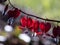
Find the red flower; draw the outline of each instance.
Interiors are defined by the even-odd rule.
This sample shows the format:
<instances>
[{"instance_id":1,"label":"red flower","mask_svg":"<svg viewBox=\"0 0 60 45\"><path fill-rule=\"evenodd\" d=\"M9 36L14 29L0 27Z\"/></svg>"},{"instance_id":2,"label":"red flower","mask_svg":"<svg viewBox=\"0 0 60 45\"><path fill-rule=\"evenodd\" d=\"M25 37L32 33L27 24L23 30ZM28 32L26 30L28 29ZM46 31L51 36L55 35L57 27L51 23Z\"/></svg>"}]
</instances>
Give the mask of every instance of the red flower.
<instances>
[{"instance_id":1,"label":"red flower","mask_svg":"<svg viewBox=\"0 0 60 45\"><path fill-rule=\"evenodd\" d=\"M54 37L60 36L60 27L58 26L56 27L54 27L53 32Z\"/></svg>"},{"instance_id":2,"label":"red flower","mask_svg":"<svg viewBox=\"0 0 60 45\"><path fill-rule=\"evenodd\" d=\"M33 20L31 18L27 18L27 28L31 28L32 26L32 24Z\"/></svg>"},{"instance_id":3,"label":"red flower","mask_svg":"<svg viewBox=\"0 0 60 45\"><path fill-rule=\"evenodd\" d=\"M20 14L20 12L16 7L15 10L9 10L8 13L7 13L9 17L12 17L17 18Z\"/></svg>"},{"instance_id":4,"label":"red flower","mask_svg":"<svg viewBox=\"0 0 60 45\"><path fill-rule=\"evenodd\" d=\"M39 22L35 20L33 20L32 25L31 31L32 29L34 32L38 32L39 26Z\"/></svg>"},{"instance_id":5,"label":"red flower","mask_svg":"<svg viewBox=\"0 0 60 45\"><path fill-rule=\"evenodd\" d=\"M16 18L20 15L20 11L16 8L15 9L13 12L14 12L14 16L12 17Z\"/></svg>"},{"instance_id":6,"label":"red flower","mask_svg":"<svg viewBox=\"0 0 60 45\"><path fill-rule=\"evenodd\" d=\"M39 24L39 28L40 26L41 31L47 33L45 32L49 31L50 27L51 29L51 24L50 23L46 23L42 22Z\"/></svg>"},{"instance_id":7,"label":"red flower","mask_svg":"<svg viewBox=\"0 0 60 45\"><path fill-rule=\"evenodd\" d=\"M44 32L45 30L45 24L46 23L42 22L39 24L40 29Z\"/></svg>"},{"instance_id":8,"label":"red flower","mask_svg":"<svg viewBox=\"0 0 60 45\"><path fill-rule=\"evenodd\" d=\"M27 19L24 15L24 17L22 17L20 21L22 26L25 27L26 27L27 23Z\"/></svg>"}]
</instances>

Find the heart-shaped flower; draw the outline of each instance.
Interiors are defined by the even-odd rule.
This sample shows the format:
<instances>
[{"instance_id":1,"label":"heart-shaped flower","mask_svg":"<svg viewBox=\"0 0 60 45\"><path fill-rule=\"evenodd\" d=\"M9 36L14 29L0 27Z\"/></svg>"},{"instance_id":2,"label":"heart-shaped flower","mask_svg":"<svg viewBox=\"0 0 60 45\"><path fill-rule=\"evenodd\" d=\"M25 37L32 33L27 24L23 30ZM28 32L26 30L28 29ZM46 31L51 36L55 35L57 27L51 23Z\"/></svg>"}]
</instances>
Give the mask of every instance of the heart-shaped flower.
<instances>
[{"instance_id":1,"label":"heart-shaped flower","mask_svg":"<svg viewBox=\"0 0 60 45\"><path fill-rule=\"evenodd\" d=\"M54 37L60 36L60 27L58 26L53 28L53 33Z\"/></svg>"},{"instance_id":2,"label":"heart-shaped flower","mask_svg":"<svg viewBox=\"0 0 60 45\"><path fill-rule=\"evenodd\" d=\"M21 25L24 27L26 27L27 23L27 19L25 15L24 18L23 16L20 20Z\"/></svg>"},{"instance_id":3,"label":"heart-shaped flower","mask_svg":"<svg viewBox=\"0 0 60 45\"><path fill-rule=\"evenodd\" d=\"M19 11L16 7L14 10L9 10L8 13L7 13L9 17L12 17L17 18L20 14L20 9Z\"/></svg>"},{"instance_id":4,"label":"heart-shaped flower","mask_svg":"<svg viewBox=\"0 0 60 45\"><path fill-rule=\"evenodd\" d=\"M41 31L45 33L48 32L51 27L51 24L47 22L48 23L41 22L39 25L39 26L41 30Z\"/></svg>"},{"instance_id":5,"label":"heart-shaped flower","mask_svg":"<svg viewBox=\"0 0 60 45\"><path fill-rule=\"evenodd\" d=\"M33 23L32 24L33 20L31 18L27 18L27 28L31 29L30 28L32 27Z\"/></svg>"},{"instance_id":6,"label":"heart-shaped flower","mask_svg":"<svg viewBox=\"0 0 60 45\"><path fill-rule=\"evenodd\" d=\"M39 21L33 20L32 25L31 31L32 29L34 32L38 32L39 28Z\"/></svg>"}]
</instances>

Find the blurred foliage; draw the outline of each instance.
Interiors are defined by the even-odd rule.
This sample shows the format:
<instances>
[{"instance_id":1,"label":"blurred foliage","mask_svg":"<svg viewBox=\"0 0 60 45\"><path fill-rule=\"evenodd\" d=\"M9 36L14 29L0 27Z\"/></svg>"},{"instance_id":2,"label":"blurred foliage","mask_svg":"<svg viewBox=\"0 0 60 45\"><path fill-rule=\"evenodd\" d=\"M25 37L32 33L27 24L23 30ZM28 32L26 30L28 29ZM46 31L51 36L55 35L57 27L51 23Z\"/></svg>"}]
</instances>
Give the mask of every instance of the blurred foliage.
<instances>
[{"instance_id":1,"label":"blurred foliage","mask_svg":"<svg viewBox=\"0 0 60 45\"><path fill-rule=\"evenodd\" d=\"M13 5L19 8L22 8L22 6L25 10L25 8L29 8L37 14L37 16L50 19L60 20L60 0L10 0Z\"/></svg>"},{"instance_id":2,"label":"blurred foliage","mask_svg":"<svg viewBox=\"0 0 60 45\"><path fill-rule=\"evenodd\" d=\"M0 31L0 35L7 36L7 33L3 31Z\"/></svg>"},{"instance_id":3,"label":"blurred foliage","mask_svg":"<svg viewBox=\"0 0 60 45\"><path fill-rule=\"evenodd\" d=\"M19 27L17 25L14 29L13 35L14 34L16 36L18 36L21 32L22 34L22 29L19 29Z\"/></svg>"}]
</instances>

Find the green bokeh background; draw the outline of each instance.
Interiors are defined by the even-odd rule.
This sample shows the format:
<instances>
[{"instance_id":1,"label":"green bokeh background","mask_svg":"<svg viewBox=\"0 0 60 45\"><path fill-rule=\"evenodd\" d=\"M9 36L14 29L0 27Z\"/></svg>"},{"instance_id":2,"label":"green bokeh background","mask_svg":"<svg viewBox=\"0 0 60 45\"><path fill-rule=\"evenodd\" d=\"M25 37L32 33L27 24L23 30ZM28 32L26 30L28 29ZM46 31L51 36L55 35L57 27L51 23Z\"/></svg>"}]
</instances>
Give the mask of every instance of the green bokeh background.
<instances>
[{"instance_id":1,"label":"green bokeh background","mask_svg":"<svg viewBox=\"0 0 60 45\"><path fill-rule=\"evenodd\" d=\"M32 11L38 15L35 16L37 16L50 19L59 20L60 20L60 0L10 0L13 5L21 9L23 7L26 11L27 8L32 10Z\"/></svg>"}]
</instances>

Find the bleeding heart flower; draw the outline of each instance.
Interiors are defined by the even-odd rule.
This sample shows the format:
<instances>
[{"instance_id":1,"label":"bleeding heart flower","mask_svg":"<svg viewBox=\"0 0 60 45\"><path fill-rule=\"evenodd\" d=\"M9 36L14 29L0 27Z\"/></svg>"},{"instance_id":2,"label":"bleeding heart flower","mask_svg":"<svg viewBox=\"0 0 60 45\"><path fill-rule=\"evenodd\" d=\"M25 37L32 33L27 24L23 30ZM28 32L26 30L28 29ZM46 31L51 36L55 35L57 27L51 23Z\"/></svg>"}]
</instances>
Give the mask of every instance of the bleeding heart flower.
<instances>
[{"instance_id":1,"label":"bleeding heart flower","mask_svg":"<svg viewBox=\"0 0 60 45\"><path fill-rule=\"evenodd\" d=\"M7 14L10 16L8 17L12 17L17 18L20 14L20 12L16 7L15 10L9 10Z\"/></svg>"},{"instance_id":2,"label":"bleeding heart flower","mask_svg":"<svg viewBox=\"0 0 60 45\"><path fill-rule=\"evenodd\" d=\"M54 37L60 36L60 27L58 26L53 28L53 33Z\"/></svg>"},{"instance_id":3,"label":"bleeding heart flower","mask_svg":"<svg viewBox=\"0 0 60 45\"><path fill-rule=\"evenodd\" d=\"M22 26L25 27L26 27L27 23L27 19L24 15L24 17L22 17L20 21Z\"/></svg>"},{"instance_id":4,"label":"bleeding heart flower","mask_svg":"<svg viewBox=\"0 0 60 45\"><path fill-rule=\"evenodd\" d=\"M46 32L44 33L48 32L51 27L51 25L52 24L48 23L41 22L39 25L40 28L42 32Z\"/></svg>"},{"instance_id":5,"label":"bleeding heart flower","mask_svg":"<svg viewBox=\"0 0 60 45\"><path fill-rule=\"evenodd\" d=\"M45 24L46 23L42 22L39 24L40 29L44 32L45 30Z\"/></svg>"},{"instance_id":6,"label":"bleeding heart flower","mask_svg":"<svg viewBox=\"0 0 60 45\"><path fill-rule=\"evenodd\" d=\"M14 16L12 17L17 18L20 14L20 9L19 11L16 7L14 11Z\"/></svg>"},{"instance_id":7,"label":"bleeding heart flower","mask_svg":"<svg viewBox=\"0 0 60 45\"><path fill-rule=\"evenodd\" d=\"M33 22L31 18L27 18L27 28L31 28L32 26L32 22Z\"/></svg>"},{"instance_id":8,"label":"bleeding heart flower","mask_svg":"<svg viewBox=\"0 0 60 45\"><path fill-rule=\"evenodd\" d=\"M32 29L34 32L38 32L39 26L39 22L35 20L33 20L32 25L31 31Z\"/></svg>"}]
</instances>

